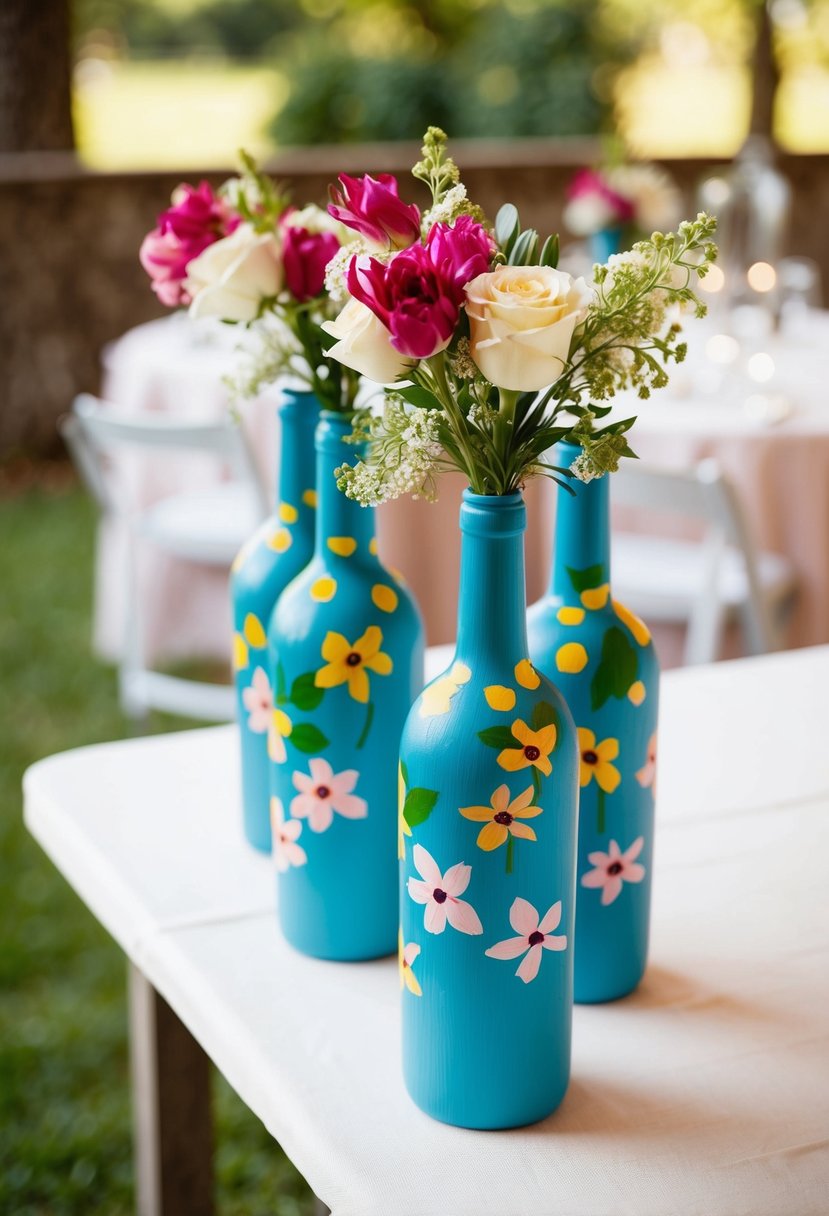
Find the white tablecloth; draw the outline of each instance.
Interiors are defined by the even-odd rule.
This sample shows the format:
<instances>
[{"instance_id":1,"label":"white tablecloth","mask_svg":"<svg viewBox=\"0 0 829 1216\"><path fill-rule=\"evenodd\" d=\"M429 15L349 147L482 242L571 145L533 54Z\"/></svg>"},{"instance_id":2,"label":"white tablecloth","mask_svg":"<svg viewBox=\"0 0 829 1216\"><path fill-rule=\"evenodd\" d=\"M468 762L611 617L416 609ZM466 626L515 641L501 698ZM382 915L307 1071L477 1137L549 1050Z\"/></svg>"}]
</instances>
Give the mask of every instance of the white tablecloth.
<instances>
[{"instance_id":1,"label":"white tablecloth","mask_svg":"<svg viewBox=\"0 0 829 1216\"><path fill-rule=\"evenodd\" d=\"M418 1111L404 1093L399 1064L399 985L395 960L348 966L315 962L288 949L275 927L271 865L242 843L236 728L227 727L87 748L43 761L27 773L26 824L80 895L183 1020L236 1089L338 1216L826 1216L829 1187L829 931L825 870L829 851L829 754L824 737L829 705L828 648L669 673L664 676L651 961L641 989L623 1002L575 1009L572 1084L558 1113L534 1127L505 1133L477 1133L441 1126ZM493 1050L508 1049L509 1032L493 1016Z\"/></svg>"}]
</instances>

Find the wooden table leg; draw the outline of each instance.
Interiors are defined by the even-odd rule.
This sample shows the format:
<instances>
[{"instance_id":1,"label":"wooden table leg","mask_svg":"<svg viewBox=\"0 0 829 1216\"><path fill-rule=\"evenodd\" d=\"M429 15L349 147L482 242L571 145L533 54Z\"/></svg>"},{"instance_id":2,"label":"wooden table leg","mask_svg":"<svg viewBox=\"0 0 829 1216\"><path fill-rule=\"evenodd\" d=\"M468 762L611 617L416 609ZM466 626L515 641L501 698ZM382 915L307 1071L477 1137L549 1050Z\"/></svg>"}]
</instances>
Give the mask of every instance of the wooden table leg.
<instances>
[{"instance_id":1,"label":"wooden table leg","mask_svg":"<svg viewBox=\"0 0 829 1216\"><path fill-rule=\"evenodd\" d=\"M213 1216L212 1132L209 1061L203 1050L169 1006L137 967L130 963L129 982L130 1033L133 1097L137 1210L140 1216Z\"/></svg>"}]
</instances>

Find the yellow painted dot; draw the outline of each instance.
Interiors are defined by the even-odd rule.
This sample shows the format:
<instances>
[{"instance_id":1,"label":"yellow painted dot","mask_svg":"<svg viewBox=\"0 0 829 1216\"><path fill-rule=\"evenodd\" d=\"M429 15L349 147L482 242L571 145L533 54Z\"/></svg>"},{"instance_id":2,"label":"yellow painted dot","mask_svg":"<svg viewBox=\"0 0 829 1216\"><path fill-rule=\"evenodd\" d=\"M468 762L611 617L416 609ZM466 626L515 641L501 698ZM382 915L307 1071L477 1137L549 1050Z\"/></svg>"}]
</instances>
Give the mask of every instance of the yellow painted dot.
<instances>
[{"instance_id":1,"label":"yellow painted dot","mask_svg":"<svg viewBox=\"0 0 829 1216\"><path fill-rule=\"evenodd\" d=\"M352 555L356 549L357 543L355 539L350 537L329 537L326 542L329 549L338 556L344 557L348 557Z\"/></svg>"},{"instance_id":2,"label":"yellow painted dot","mask_svg":"<svg viewBox=\"0 0 829 1216\"><path fill-rule=\"evenodd\" d=\"M485 686L484 693L487 703L492 710L504 711L508 711L514 708L516 701L516 696L514 691L507 687L498 685Z\"/></svg>"},{"instance_id":3,"label":"yellow painted dot","mask_svg":"<svg viewBox=\"0 0 829 1216\"><path fill-rule=\"evenodd\" d=\"M245 639L249 645L255 649L264 649L267 645L267 637L263 626L261 622L253 613L249 613L245 618L243 630Z\"/></svg>"},{"instance_id":4,"label":"yellow painted dot","mask_svg":"<svg viewBox=\"0 0 829 1216\"><path fill-rule=\"evenodd\" d=\"M469 682L472 674L471 669L465 664L461 662L455 662L449 673L451 681L459 685L463 685Z\"/></svg>"},{"instance_id":5,"label":"yellow painted dot","mask_svg":"<svg viewBox=\"0 0 829 1216\"><path fill-rule=\"evenodd\" d=\"M373 555L377 555L378 551L378 543L376 537L372 537L368 544L369 552Z\"/></svg>"},{"instance_id":6,"label":"yellow painted dot","mask_svg":"<svg viewBox=\"0 0 829 1216\"><path fill-rule=\"evenodd\" d=\"M278 515L281 521L287 524L292 524L296 522L298 518L298 510L293 506L286 503L281 503L278 509Z\"/></svg>"},{"instance_id":7,"label":"yellow painted dot","mask_svg":"<svg viewBox=\"0 0 829 1216\"><path fill-rule=\"evenodd\" d=\"M292 722L286 713L281 708L274 708L273 713L273 721L274 727L279 734L284 737L289 737L292 731Z\"/></svg>"},{"instance_id":8,"label":"yellow painted dot","mask_svg":"<svg viewBox=\"0 0 829 1216\"><path fill-rule=\"evenodd\" d=\"M593 610L597 610L603 608L607 603L610 589L608 584L604 584L599 587L583 591L580 596L581 602L586 609Z\"/></svg>"},{"instance_id":9,"label":"yellow painted dot","mask_svg":"<svg viewBox=\"0 0 829 1216\"><path fill-rule=\"evenodd\" d=\"M382 584L376 584L372 587L371 596L372 600L376 607L385 612L390 613L396 610L399 601L396 592L391 588Z\"/></svg>"},{"instance_id":10,"label":"yellow painted dot","mask_svg":"<svg viewBox=\"0 0 829 1216\"><path fill-rule=\"evenodd\" d=\"M651 641L651 634L646 624L637 616L618 601L613 600L612 603L614 611L619 619L624 623L633 635L637 643L641 646L645 646Z\"/></svg>"},{"instance_id":11,"label":"yellow painted dot","mask_svg":"<svg viewBox=\"0 0 829 1216\"><path fill-rule=\"evenodd\" d=\"M270 548L278 552L285 552L291 545L293 539L289 531L285 528L281 528L271 535L268 539L267 543Z\"/></svg>"},{"instance_id":12,"label":"yellow painted dot","mask_svg":"<svg viewBox=\"0 0 829 1216\"><path fill-rule=\"evenodd\" d=\"M310 589L311 598L318 602L328 602L334 598L337 588L337 581L327 575L315 580Z\"/></svg>"},{"instance_id":13,"label":"yellow painted dot","mask_svg":"<svg viewBox=\"0 0 829 1216\"><path fill-rule=\"evenodd\" d=\"M317 505L317 492L313 489L306 489L302 495L302 500L305 505L312 509L316 509Z\"/></svg>"},{"instance_id":14,"label":"yellow painted dot","mask_svg":"<svg viewBox=\"0 0 829 1216\"><path fill-rule=\"evenodd\" d=\"M249 661L249 654L248 647L241 633L235 632L233 638L233 645L232 658L234 670L239 671L247 668Z\"/></svg>"},{"instance_id":15,"label":"yellow painted dot","mask_svg":"<svg viewBox=\"0 0 829 1216\"><path fill-rule=\"evenodd\" d=\"M557 611L557 618L560 623L567 626L576 626L581 624L584 620L585 616L585 612L583 608L563 606Z\"/></svg>"},{"instance_id":16,"label":"yellow painted dot","mask_svg":"<svg viewBox=\"0 0 829 1216\"><path fill-rule=\"evenodd\" d=\"M522 687L533 690L539 687L540 683L540 677L528 659L523 659L515 666L514 673L517 681Z\"/></svg>"},{"instance_id":17,"label":"yellow painted dot","mask_svg":"<svg viewBox=\"0 0 829 1216\"><path fill-rule=\"evenodd\" d=\"M636 681L630 687L627 694L628 698L634 706L638 706L642 704L646 697L646 690L643 681Z\"/></svg>"},{"instance_id":18,"label":"yellow painted dot","mask_svg":"<svg viewBox=\"0 0 829 1216\"><path fill-rule=\"evenodd\" d=\"M583 645L571 642L563 645L556 651L556 664L559 671L565 673L576 674L582 671L588 662L588 655Z\"/></svg>"}]
</instances>

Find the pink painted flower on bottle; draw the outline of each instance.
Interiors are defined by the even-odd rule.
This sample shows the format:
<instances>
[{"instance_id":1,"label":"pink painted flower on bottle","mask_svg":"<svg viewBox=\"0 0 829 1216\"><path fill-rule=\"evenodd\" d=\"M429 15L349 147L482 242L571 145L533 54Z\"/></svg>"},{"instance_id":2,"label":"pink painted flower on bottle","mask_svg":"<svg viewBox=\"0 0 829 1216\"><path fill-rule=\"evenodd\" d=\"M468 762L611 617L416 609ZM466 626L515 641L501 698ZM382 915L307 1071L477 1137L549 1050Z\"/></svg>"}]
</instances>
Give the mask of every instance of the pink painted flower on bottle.
<instances>
[{"instance_id":1,"label":"pink painted flower on bottle","mask_svg":"<svg viewBox=\"0 0 829 1216\"><path fill-rule=\"evenodd\" d=\"M524 956L515 973L525 984L531 982L538 974L543 950L562 951L567 948L567 936L552 933L560 925L562 914L562 902L558 901L552 905L541 920L535 907L525 899L519 897L514 900L509 913L510 924L519 936L501 941L485 951L486 955L497 959L508 960Z\"/></svg>"},{"instance_id":2,"label":"pink painted flower on bottle","mask_svg":"<svg viewBox=\"0 0 829 1216\"><path fill-rule=\"evenodd\" d=\"M272 834L273 857L277 870L284 873L292 866L301 866L307 863L307 853L297 842L302 830L302 825L297 819L285 820L283 805L278 798L272 797L270 801L270 815Z\"/></svg>"},{"instance_id":3,"label":"pink painted flower on bottle","mask_svg":"<svg viewBox=\"0 0 829 1216\"><path fill-rule=\"evenodd\" d=\"M352 794L360 774L355 770L347 770L335 775L330 764L324 758L315 758L310 761L310 776L300 772L293 773L293 784L299 792L291 802L291 814L297 818L307 818L311 831L323 832L331 825L335 812L348 819L360 819L368 816L367 801Z\"/></svg>"},{"instance_id":4,"label":"pink painted flower on bottle","mask_svg":"<svg viewBox=\"0 0 829 1216\"><path fill-rule=\"evenodd\" d=\"M657 732L654 732L651 737L648 743L646 761L642 768L636 771L635 775L640 785L644 788L649 788L654 786L656 774L657 746Z\"/></svg>"},{"instance_id":5,"label":"pink painted flower on bottle","mask_svg":"<svg viewBox=\"0 0 829 1216\"><path fill-rule=\"evenodd\" d=\"M324 290L326 266L340 249L340 242L333 232L311 232L304 228L285 224L282 237L282 254L285 283L293 298L302 304L318 295Z\"/></svg>"},{"instance_id":6,"label":"pink painted flower on bottle","mask_svg":"<svg viewBox=\"0 0 829 1216\"><path fill-rule=\"evenodd\" d=\"M336 219L369 240L387 249L403 249L420 239L420 210L415 204L405 204L399 197L399 188L396 178L389 174L379 174L376 178L367 174L357 178L342 174L338 178L339 187L333 186L330 191L331 202L327 210Z\"/></svg>"},{"instance_id":7,"label":"pink painted flower on bottle","mask_svg":"<svg viewBox=\"0 0 829 1216\"><path fill-rule=\"evenodd\" d=\"M251 685L242 690L242 700L245 708L249 715L247 726L253 733L264 733L269 730L273 708L273 693L265 670L261 667L257 667L254 671Z\"/></svg>"},{"instance_id":8,"label":"pink painted flower on bottle","mask_svg":"<svg viewBox=\"0 0 829 1216\"><path fill-rule=\"evenodd\" d=\"M635 860L641 852L644 845L644 837L640 836L623 853L615 840L610 840L607 853L600 851L591 852L588 856L588 860L594 868L583 875L581 881L583 887L602 889L601 904L605 906L614 902L621 892L624 883L639 883L644 879L646 871L644 866Z\"/></svg>"},{"instance_id":9,"label":"pink painted flower on bottle","mask_svg":"<svg viewBox=\"0 0 829 1216\"><path fill-rule=\"evenodd\" d=\"M407 886L410 897L418 904L425 905L424 926L429 933L438 934L443 932L447 923L460 932L472 935L482 934L483 930L479 917L471 905L459 898L468 886L471 876L471 867L462 863L457 863L442 874L436 862L423 846L415 845L412 852L413 862L422 879L409 878Z\"/></svg>"},{"instance_id":10,"label":"pink painted flower on bottle","mask_svg":"<svg viewBox=\"0 0 829 1216\"><path fill-rule=\"evenodd\" d=\"M161 302L170 307L188 304L191 298L184 286L188 264L209 246L234 231L242 218L204 181L197 187L183 183L174 192L171 206L158 216L157 226L144 238L139 253L141 264L152 280L151 286Z\"/></svg>"}]
</instances>

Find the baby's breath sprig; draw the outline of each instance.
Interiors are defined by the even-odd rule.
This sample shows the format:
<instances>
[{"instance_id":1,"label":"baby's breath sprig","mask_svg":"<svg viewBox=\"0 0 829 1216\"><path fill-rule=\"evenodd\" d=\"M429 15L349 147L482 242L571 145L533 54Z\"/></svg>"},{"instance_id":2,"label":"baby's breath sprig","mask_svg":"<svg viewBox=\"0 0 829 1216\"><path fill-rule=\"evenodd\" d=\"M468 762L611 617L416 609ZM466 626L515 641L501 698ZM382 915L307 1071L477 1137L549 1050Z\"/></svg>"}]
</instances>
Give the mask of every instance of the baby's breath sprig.
<instances>
[{"instance_id":1,"label":"baby's breath sprig","mask_svg":"<svg viewBox=\"0 0 829 1216\"><path fill-rule=\"evenodd\" d=\"M416 163L412 170L412 175L426 184L431 192L433 208L441 203L448 192L460 183L460 173L458 167L447 151L448 138L445 132L438 127L430 126L426 132L421 150L422 159Z\"/></svg>"}]
</instances>

